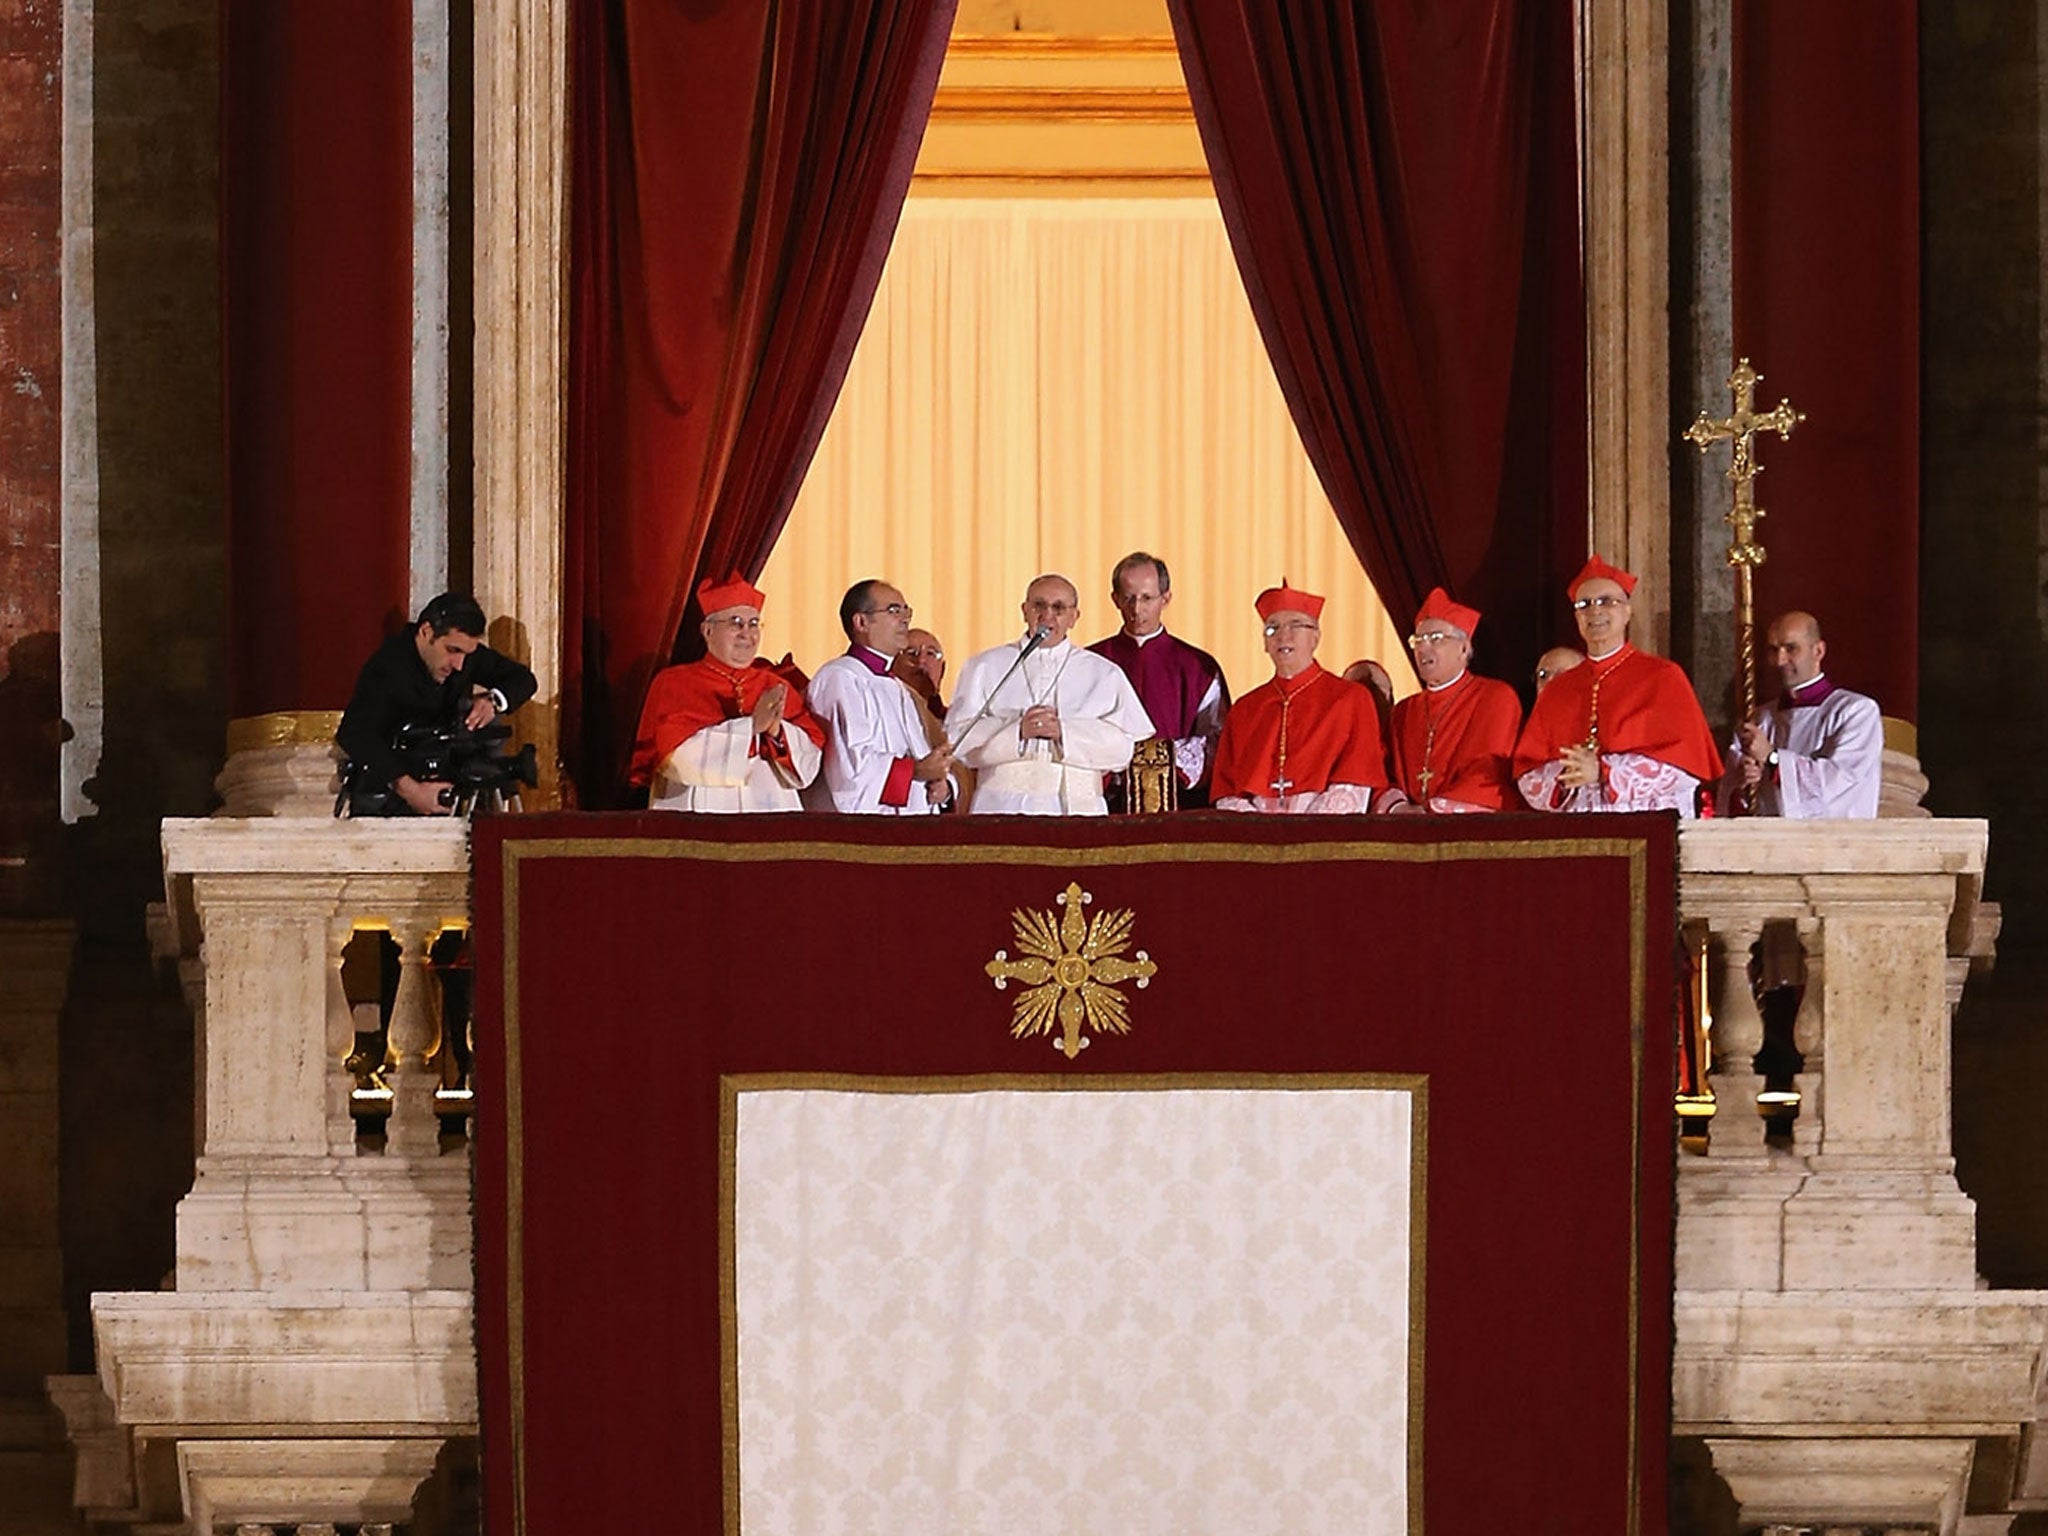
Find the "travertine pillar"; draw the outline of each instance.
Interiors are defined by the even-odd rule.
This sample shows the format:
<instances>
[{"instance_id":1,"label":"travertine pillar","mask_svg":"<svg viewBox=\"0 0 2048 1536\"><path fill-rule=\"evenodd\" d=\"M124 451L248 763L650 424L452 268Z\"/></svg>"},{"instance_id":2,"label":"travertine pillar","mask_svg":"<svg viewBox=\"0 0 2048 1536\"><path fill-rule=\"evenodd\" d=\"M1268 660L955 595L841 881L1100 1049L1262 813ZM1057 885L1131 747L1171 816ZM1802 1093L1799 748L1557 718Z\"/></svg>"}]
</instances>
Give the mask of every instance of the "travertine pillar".
<instances>
[{"instance_id":1,"label":"travertine pillar","mask_svg":"<svg viewBox=\"0 0 2048 1536\"><path fill-rule=\"evenodd\" d=\"M1668 18L1664 0L1587 0L1581 9L1587 176L1584 192L1584 237L1589 366L1590 542L1600 553L1643 577L1634 638L1647 650L1670 653L1670 458L1672 434L1669 369Z\"/></svg>"},{"instance_id":2,"label":"travertine pillar","mask_svg":"<svg viewBox=\"0 0 2048 1536\"><path fill-rule=\"evenodd\" d=\"M508 718L518 743L536 742L543 777L536 801L551 804L558 784L565 468L567 49L569 0L477 0L476 11L474 290L475 593L491 620L490 644L530 665L540 684L534 700Z\"/></svg>"}]
</instances>

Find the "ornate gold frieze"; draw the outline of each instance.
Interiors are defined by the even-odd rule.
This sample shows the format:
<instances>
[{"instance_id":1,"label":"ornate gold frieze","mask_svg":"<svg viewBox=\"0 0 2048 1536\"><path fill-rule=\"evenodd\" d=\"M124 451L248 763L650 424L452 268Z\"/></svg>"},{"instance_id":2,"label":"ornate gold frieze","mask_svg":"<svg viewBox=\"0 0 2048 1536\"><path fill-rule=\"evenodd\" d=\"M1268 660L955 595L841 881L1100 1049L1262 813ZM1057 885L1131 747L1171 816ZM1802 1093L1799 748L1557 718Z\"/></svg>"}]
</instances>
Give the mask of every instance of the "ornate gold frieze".
<instances>
[{"instance_id":1,"label":"ornate gold frieze","mask_svg":"<svg viewBox=\"0 0 2048 1536\"><path fill-rule=\"evenodd\" d=\"M1173 37L1165 32L1150 35L1090 36L1019 33L953 37L944 64L916 171L917 192L962 195L1201 195L1209 189L1208 172Z\"/></svg>"}]
</instances>

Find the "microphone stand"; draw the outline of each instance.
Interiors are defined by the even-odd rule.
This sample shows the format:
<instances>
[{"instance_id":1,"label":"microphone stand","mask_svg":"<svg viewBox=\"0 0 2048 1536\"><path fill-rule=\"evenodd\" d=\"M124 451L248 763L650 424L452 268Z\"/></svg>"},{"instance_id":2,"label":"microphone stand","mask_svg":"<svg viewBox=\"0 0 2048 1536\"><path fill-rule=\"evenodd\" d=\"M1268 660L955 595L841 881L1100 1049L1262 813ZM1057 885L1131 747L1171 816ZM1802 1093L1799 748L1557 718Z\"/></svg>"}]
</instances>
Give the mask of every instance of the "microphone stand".
<instances>
[{"instance_id":1,"label":"microphone stand","mask_svg":"<svg viewBox=\"0 0 2048 1536\"><path fill-rule=\"evenodd\" d=\"M991 690L981 709L971 718L960 734L958 741L963 743L977 725L990 714L995 698L1002 688L1021 666L1026 658L1050 638L1050 629L1046 626L1040 626L1033 630L1017 657ZM957 753L958 743L948 740L947 751Z\"/></svg>"}]
</instances>

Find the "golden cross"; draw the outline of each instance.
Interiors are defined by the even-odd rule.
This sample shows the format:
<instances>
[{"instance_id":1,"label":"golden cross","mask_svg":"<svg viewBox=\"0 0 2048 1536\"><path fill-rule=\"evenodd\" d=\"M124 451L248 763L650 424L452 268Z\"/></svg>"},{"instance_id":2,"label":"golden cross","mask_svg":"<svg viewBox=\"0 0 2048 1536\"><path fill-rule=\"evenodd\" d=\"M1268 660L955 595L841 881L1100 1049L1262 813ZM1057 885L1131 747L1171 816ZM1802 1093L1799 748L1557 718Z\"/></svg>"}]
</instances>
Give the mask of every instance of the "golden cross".
<instances>
[{"instance_id":1,"label":"golden cross","mask_svg":"<svg viewBox=\"0 0 2048 1536\"><path fill-rule=\"evenodd\" d=\"M1735 485L1735 505L1725 519L1736 532L1727 560L1731 566L1763 564L1764 550L1754 541L1754 525L1765 514L1754 502L1753 480L1764 468L1757 460L1754 438L1758 432L1774 431L1787 438L1804 415L1783 399L1772 411L1760 414L1754 408L1755 387L1763 378L1744 357L1727 380L1735 396L1735 409L1729 417L1716 421L1703 411L1683 436L1704 451L1715 442L1732 439L1733 451L1726 478Z\"/></svg>"},{"instance_id":2,"label":"golden cross","mask_svg":"<svg viewBox=\"0 0 2048 1536\"><path fill-rule=\"evenodd\" d=\"M1705 452L1715 441L1732 440L1733 451L1726 477L1734 486L1734 505L1724 519L1734 530L1726 561L1737 575L1737 646L1742 692L1741 722L1754 718L1756 705L1753 572L1766 558L1765 548L1754 537L1755 524L1766 514L1755 502L1753 482L1764 468L1756 459L1755 435L1772 430L1788 440L1795 425L1806 418L1783 398L1775 409L1759 415L1754 408L1755 388L1762 378L1745 356L1727 380L1736 400L1731 416L1717 421L1703 411L1683 436Z\"/></svg>"}]
</instances>

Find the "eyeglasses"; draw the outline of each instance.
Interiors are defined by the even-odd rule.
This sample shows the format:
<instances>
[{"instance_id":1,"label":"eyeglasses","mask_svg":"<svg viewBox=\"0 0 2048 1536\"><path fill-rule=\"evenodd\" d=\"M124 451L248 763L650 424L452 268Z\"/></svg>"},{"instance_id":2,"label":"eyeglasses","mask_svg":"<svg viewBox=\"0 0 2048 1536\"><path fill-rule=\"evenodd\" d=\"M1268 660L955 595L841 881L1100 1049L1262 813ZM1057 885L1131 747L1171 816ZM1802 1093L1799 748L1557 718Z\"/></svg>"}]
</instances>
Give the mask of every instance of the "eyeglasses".
<instances>
[{"instance_id":1,"label":"eyeglasses","mask_svg":"<svg viewBox=\"0 0 2048 1536\"><path fill-rule=\"evenodd\" d=\"M1077 611L1077 605L1063 601L1049 602L1042 600L1030 600L1025 605L1028 610L1035 612L1043 612L1057 615Z\"/></svg>"},{"instance_id":2,"label":"eyeglasses","mask_svg":"<svg viewBox=\"0 0 2048 1536\"><path fill-rule=\"evenodd\" d=\"M1456 642L1464 637L1454 631L1410 634L1406 642L1411 651L1420 649L1425 644L1431 645Z\"/></svg>"},{"instance_id":3,"label":"eyeglasses","mask_svg":"<svg viewBox=\"0 0 2048 1536\"><path fill-rule=\"evenodd\" d=\"M1629 605L1629 598L1625 596L1601 595L1592 597L1572 599L1572 607L1577 611L1583 611L1587 609L1605 609Z\"/></svg>"},{"instance_id":4,"label":"eyeglasses","mask_svg":"<svg viewBox=\"0 0 2048 1536\"><path fill-rule=\"evenodd\" d=\"M931 647L905 647L901 654L912 660L931 659L943 659L945 654L941 648L935 646Z\"/></svg>"},{"instance_id":5,"label":"eyeglasses","mask_svg":"<svg viewBox=\"0 0 2048 1536\"><path fill-rule=\"evenodd\" d=\"M1313 621L1300 620L1271 623L1264 626L1264 633L1269 639L1280 634L1306 630L1315 631L1319 630L1319 624Z\"/></svg>"},{"instance_id":6,"label":"eyeglasses","mask_svg":"<svg viewBox=\"0 0 2048 1536\"><path fill-rule=\"evenodd\" d=\"M908 619L913 616L913 607L906 603L899 602L859 611L866 615L885 614L895 618Z\"/></svg>"},{"instance_id":7,"label":"eyeglasses","mask_svg":"<svg viewBox=\"0 0 2048 1536\"><path fill-rule=\"evenodd\" d=\"M706 624L729 628L737 632L759 633L761 626L760 616L745 618L733 617L706 619Z\"/></svg>"}]
</instances>

